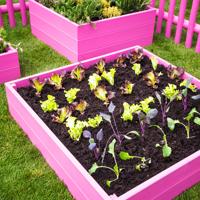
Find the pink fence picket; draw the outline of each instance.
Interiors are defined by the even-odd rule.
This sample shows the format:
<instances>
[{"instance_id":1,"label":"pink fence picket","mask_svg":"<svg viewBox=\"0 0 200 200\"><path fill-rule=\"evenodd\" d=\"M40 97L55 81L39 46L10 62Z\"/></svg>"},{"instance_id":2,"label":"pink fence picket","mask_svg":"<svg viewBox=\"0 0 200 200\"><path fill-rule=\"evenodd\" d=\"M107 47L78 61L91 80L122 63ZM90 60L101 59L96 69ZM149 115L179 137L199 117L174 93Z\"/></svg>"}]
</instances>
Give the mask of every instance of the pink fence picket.
<instances>
[{"instance_id":1,"label":"pink fence picket","mask_svg":"<svg viewBox=\"0 0 200 200\"><path fill-rule=\"evenodd\" d=\"M9 13L8 14L8 18L10 26L10 27L14 27L16 26L15 13L16 12L20 12L22 21L22 25L24 25L25 26L28 22L28 20L26 12L28 9L28 2L27 2L24 0L19 0L19 3L13 3L13 1L11 0L6 0L6 5L0 5L0 26L1 28L4 24L3 19L3 14Z\"/></svg>"},{"instance_id":2,"label":"pink fence picket","mask_svg":"<svg viewBox=\"0 0 200 200\"><path fill-rule=\"evenodd\" d=\"M165 35L167 38L171 37L172 24L176 26L175 40L174 38L175 43L180 43L183 29L186 29L187 32L186 37L185 44L186 48L191 48L194 37L194 33L198 33L198 37L196 45L196 52L200 53L200 24L197 23L196 20L200 5L200 0L193 0L192 5L192 7L190 11L190 15L189 20L185 19L185 15L188 1L186 0L177 1L175 0L170 0L169 9L168 11L165 11L166 5L167 0L163 0L155 1L157 0L152 0L150 5L154 7L156 5L158 5L157 12L157 18L158 16L157 23L156 32L160 34L163 26L163 22L166 21L166 24ZM177 17L174 13L174 11L176 4L176 3L180 3L179 11L179 15Z\"/></svg>"}]
</instances>

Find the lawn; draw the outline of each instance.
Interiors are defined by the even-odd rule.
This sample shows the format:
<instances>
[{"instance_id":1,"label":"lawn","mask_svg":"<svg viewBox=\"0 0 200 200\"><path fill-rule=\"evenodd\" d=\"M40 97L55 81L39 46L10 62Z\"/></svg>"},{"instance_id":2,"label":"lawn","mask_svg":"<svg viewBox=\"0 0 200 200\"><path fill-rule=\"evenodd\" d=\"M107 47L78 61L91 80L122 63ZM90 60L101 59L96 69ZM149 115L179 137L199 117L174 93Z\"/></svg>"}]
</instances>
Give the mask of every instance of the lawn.
<instances>
[{"instance_id":1,"label":"lawn","mask_svg":"<svg viewBox=\"0 0 200 200\"><path fill-rule=\"evenodd\" d=\"M6 97L4 89L4 86L0 86L0 151L0 200L28 200L32 199L37 200L44 200L42 199L54 200L73 199L62 182L57 177L47 164L39 152L30 142L26 137L23 132L12 119L9 114L6 104ZM20 18L17 14L17 27L14 29L10 29L7 24L7 20L5 20L6 28L8 32L8 38L11 43L16 44L20 42L24 52L20 54L20 60L22 76L25 76L68 64L69 62L51 49L36 39L31 35L30 26L22 27L20 24ZM146 48L177 66L184 66L186 70L200 79L200 54L195 53L194 49L186 49L183 42L179 45L174 44L173 39L166 39L163 34L154 36L154 44ZM197 185L177 198L179 200L200 200L200 185ZM0 0L1 4L4 2Z\"/></svg>"}]
</instances>

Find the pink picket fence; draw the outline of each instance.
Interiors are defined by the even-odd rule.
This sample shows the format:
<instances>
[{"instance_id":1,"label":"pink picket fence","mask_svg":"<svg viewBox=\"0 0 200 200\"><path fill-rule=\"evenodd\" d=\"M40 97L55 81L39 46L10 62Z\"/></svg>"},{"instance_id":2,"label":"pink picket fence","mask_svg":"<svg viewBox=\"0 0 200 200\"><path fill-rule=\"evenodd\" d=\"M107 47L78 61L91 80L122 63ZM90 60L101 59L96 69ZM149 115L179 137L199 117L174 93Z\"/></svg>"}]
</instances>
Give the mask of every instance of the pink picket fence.
<instances>
[{"instance_id":1,"label":"pink picket fence","mask_svg":"<svg viewBox=\"0 0 200 200\"><path fill-rule=\"evenodd\" d=\"M175 37L174 40L176 44L179 44L181 41L183 29L186 29L187 32L186 37L185 44L186 48L191 48L192 46L193 39L194 35L194 33L198 34L198 37L196 45L196 52L200 53L200 25L196 21L200 4L200 0L193 0L192 7L190 13L190 15L189 20L185 19L185 15L188 2L188 0L180 0L178 1L174 0L170 0L170 3L168 11L165 11L165 7L167 2L167 0L151 0L151 7L155 7L156 3L158 3L157 14L157 22L156 31L157 33L161 33L163 23L166 21L165 37L170 38L171 36L172 28L174 24L176 27ZM3 14L8 13L8 16L10 27L16 27L15 12L19 12L21 13L22 25L26 25L28 23L26 11L28 10L28 4L29 3L24 0L19 0L19 3L15 3L14 4L12 0L6 0L6 5L0 5L0 27L2 27L4 23L3 22ZM179 13L177 17L174 13L176 3L180 3L179 8Z\"/></svg>"},{"instance_id":2,"label":"pink picket fence","mask_svg":"<svg viewBox=\"0 0 200 200\"><path fill-rule=\"evenodd\" d=\"M16 25L15 12L20 12L21 15L22 25L26 25L28 22L27 14L26 12L28 8L28 2L27 2L24 0L19 0L19 3L13 3L13 1L11 0L6 0L6 5L0 5L0 26L1 28L4 24L3 17L4 14L8 13L8 18L10 26L11 27L15 27Z\"/></svg>"},{"instance_id":3,"label":"pink picket fence","mask_svg":"<svg viewBox=\"0 0 200 200\"><path fill-rule=\"evenodd\" d=\"M200 24L196 23L199 8L200 4L200 0L193 0L192 4L192 8L191 8L189 20L185 19L185 15L187 7L189 1L187 0L175 1L177 0L170 0L169 8L168 11L165 11L165 7L167 2L166 0L161 0L157 2L156 0L151 0L151 7L155 7L156 3L160 3L159 4L157 11L157 22L156 31L157 33L161 33L163 22L166 21L165 35L168 39L169 38L171 37L172 27L174 24L176 27L176 29L174 41L178 45L181 41L183 29L186 29L187 32L185 42L185 47L187 48L191 48L194 37L194 33L198 34L198 37L196 45L196 52L200 53ZM178 17L174 14L176 3L179 3L179 12Z\"/></svg>"}]
</instances>

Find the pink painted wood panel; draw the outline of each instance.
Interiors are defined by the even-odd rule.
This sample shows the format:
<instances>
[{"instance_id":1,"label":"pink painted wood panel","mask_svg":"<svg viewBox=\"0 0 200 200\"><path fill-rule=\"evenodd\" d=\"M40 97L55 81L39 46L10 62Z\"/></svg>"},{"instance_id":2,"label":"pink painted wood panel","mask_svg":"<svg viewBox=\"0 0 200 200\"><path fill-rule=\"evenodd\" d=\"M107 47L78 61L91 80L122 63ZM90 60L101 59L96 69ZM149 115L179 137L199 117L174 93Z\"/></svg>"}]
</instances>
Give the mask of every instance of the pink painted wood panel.
<instances>
[{"instance_id":1,"label":"pink painted wood panel","mask_svg":"<svg viewBox=\"0 0 200 200\"><path fill-rule=\"evenodd\" d=\"M20 77L20 68L18 59L18 55L17 51L12 48L8 50L8 52L0 54L0 84L16 79Z\"/></svg>"},{"instance_id":2,"label":"pink painted wood panel","mask_svg":"<svg viewBox=\"0 0 200 200\"><path fill-rule=\"evenodd\" d=\"M11 27L15 27L16 26L16 22L14 14L14 8L12 0L6 0L6 3L8 11L8 15L10 26Z\"/></svg>"},{"instance_id":3,"label":"pink painted wood panel","mask_svg":"<svg viewBox=\"0 0 200 200\"><path fill-rule=\"evenodd\" d=\"M40 77L41 80L50 76L54 73L61 73L64 71L69 71L75 68L80 63L76 63L46 72L34 75L15 81L6 84L6 90L9 108L10 112L13 117L26 133L35 146L39 149L43 156L49 164L56 172L59 177L68 187L73 196L78 200L87 200L91 199L100 200L112 200L116 199L121 200L147 200L151 199L160 200L168 200L173 198L200 180L200 151L198 151L148 180L124 194L118 197L116 195L108 196L105 192L81 165L76 159L44 123L38 116L22 98L17 92L16 89L20 87L30 85L29 80L36 77ZM135 49L141 47L134 47L86 60L82 62L83 66L86 68L103 58L108 62L116 58L122 54L126 54ZM158 60L160 64L164 64L165 68L169 66L168 62L154 55L146 50L143 52L148 56L155 56ZM200 81L193 76L193 82L200 88ZM183 77L184 78L192 77L192 76L186 73Z\"/></svg>"},{"instance_id":4,"label":"pink painted wood panel","mask_svg":"<svg viewBox=\"0 0 200 200\"><path fill-rule=\"evenodd\" d=\"M106 19L95 22L96 26L94 29L89 23L79 25L70 21L62 16L38 3L34 0L30 0L29 5L30 13L30 17L32 32L36 37L44 42L53 48L60 53L68 58L73 62L78 61L114 51L115 50L119 50L118 47L123 48L138 44L146 46L151 44L153 39L153 35L156 11L156 10L152 8L145 11L140 12L122 16L110 19ZM42 35L39 34L42 32Z\"/></svg>"},{"instance_id":5,"label":"pink painted wood panel","mask_svg":"<svg viewBox=\"0 0 200 200\"><path fill-rule=\"evenodd\" d=\"M176 31L175 39L175 43L178 43L176 44L180 43L181 39L181 36L184 22L185 12L186 12L187 0L182 0L180 6L180 8L179 13L177 26Z\"/></svg>"},{"instance_id":6,"label":"pink painted wood panel","mask_svg":"<svg viewBox=\"0 0 200 200\"><path fill-rule=\"evenodd\" d=\"M158 17L157 21L156 30L157 33L161 33L162 27L162 25L164 13L165 4L166 0L160 0L159 8L158 13Z\"/></svg>"}]
</instances>

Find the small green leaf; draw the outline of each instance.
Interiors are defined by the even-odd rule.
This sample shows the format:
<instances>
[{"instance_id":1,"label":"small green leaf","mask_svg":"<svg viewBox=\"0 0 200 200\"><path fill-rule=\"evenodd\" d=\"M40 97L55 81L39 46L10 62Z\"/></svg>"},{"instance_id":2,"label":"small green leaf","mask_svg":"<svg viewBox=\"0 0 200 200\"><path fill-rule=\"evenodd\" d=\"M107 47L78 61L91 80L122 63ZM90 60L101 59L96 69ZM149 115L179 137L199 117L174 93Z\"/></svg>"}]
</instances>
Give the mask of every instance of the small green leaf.
<instances>
[{"instance_id":1,"label":"small green leaf","mask_svg":"<svg viewBox=\"0 0 200 200\"><path fill-rule=\"evenodd\" d=\"M115 156L115 149L116 139L113 139L111 143L109 144L108 149L108 153L110 153L114 158Z\"/></svg>"},{"instance_id":2,"label":"small green leaf","mask_svg":"<svg viewBox=\"0 0 200 200\"><path fill-rule=\"evenodd\" d=\"M117 177L119 176L119 169L117 164L115 164L115 167L114 165L113 169Z\"/></svg>"},{"instance_id":3,"label":"small green leaf","mask_svg":"<svg viewBox=\"0 0 200 200\"><path fill-rule=\"evenodd\" d=\"M194 122L196 124L200 126L200 118L199 117L195 117Z\"/></svg>"},{"instance_id":4,"label":"small green leaf","mask_svg":"<svg viewBox=\"0 0 200 200\"><path fill-rule=\"evenodd\" d=\"M167 120L168 127L172 132L175 128L175 125L181 122L178 120L174 120L168 117Z\"/></svg>"},{"instance_id":5,"label":"small green leaf","mask_svg":"<svg viewBox=\"0 0 200 200\"><path fill-rule=\"evenodd\" d=\"M167 144L165 144L162 149L164 159L165 158L170 157L170 156L172 152L171 146L170 148Z\"/></svg>"},{"instance_id":6,"label":"small green leaf","mask_svg":"<svg viewBox=\"0 0 200 200\"><path fill-rule=\"evenodd\" d=\"M156 70L158 65L158 61L155 57L151 57L150 59L152 64L153 69Z\"/></svg>"},{"instance_id":7,"label":"small green leaf","mask_svg":"<svg viewBox=\"0 0 200 200\"><path fill-rule=\"evenodd\" d=\"M111 182L112 181L108 180L107 179L106 184L110 189L111 183Z\"/></svg>"},{"instance_id":8,"label":"small green leaf","mask_svg":"<svg viewBox=\"0 0 200 200\"><path fill-rule=\"evenodd\" d=\"M130 153L122 151L119 153L119 156L122 161L123 160L129 160L134 158L135 157L128 154Z\"/></svg>"},{"instance_id":9,"label":"small green leaf","mask_svg":"<svg viewBox=\"0 0 200 200\"><path fill-rule=\"evenodd\" d=\"M95 162L89 170L89 173L92 174L96 172L96 171L99 167L96 162Z\"/></svg>"}]
</instances>

